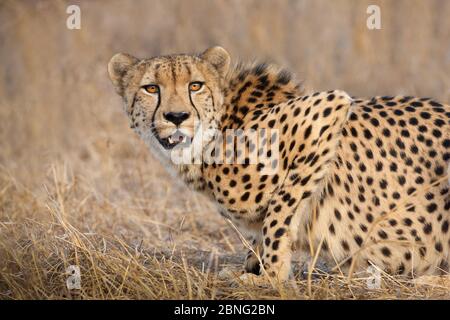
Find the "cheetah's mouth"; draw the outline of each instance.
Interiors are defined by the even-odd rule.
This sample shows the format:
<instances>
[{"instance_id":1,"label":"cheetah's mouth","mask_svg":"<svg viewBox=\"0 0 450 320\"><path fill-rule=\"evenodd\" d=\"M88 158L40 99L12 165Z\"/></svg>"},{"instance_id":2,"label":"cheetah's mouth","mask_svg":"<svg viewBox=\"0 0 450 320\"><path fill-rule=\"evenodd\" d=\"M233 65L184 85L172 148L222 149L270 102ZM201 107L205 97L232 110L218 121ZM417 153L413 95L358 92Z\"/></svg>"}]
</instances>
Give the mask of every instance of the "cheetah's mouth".
<instances>
[{"instance_id":1,"label":"cheetah's mouth","mask_svg":"<svg viewBox=\"0 0 450 320\"><path fill-rule=\"evenodd\" d=\"M162 138L158 136L157 138L161 145L167 150L173 149L176 146L182 147L186 147L190 145L191 141L190 137L182 133L181 131L177 130L176 132L169 136L165 138Z\"/></svg>"}]
</instances>

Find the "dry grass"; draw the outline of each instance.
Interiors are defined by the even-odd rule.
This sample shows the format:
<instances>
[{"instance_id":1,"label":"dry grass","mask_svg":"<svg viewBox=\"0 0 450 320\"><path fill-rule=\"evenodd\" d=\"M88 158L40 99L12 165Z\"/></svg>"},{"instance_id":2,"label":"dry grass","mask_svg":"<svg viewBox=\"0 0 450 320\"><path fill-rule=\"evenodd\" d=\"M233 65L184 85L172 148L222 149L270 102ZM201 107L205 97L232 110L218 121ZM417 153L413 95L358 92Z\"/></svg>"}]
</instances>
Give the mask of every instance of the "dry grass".
<instances>
[{"instance_id":1,"label":"dry grass","mask_svg":"<svg viewBox=\"0 0 450 320\"><path fill-rule=\"evenodd\" d=\"M175 183L128 128L120 109L120 100L114 93L106 74L106 63L115 51L128 51L142 57L161 53L197 51L213 44L221 44L230 50L234 56L272 58L296 70L309 86L319 89L340 88L362 96L403 93L432 96L447 102L450 97L450 58L448 45L450 22L447 18L450 7L449 1L382 1L383 31L369 32L365 27L365 1L280 1L275 7L272 1L108 1L108 6L98 1L82 1L82 30L70 31L65 28L65 1L0 1L0 59L2 63L0 78L0 299L53 299L57 298L108 299L249 299L253 298L342 299L450 298L448 284L431 281L417 283L384 275L381 290L367 290L366 279L353 279L337 276L310 282L299 280L284 288L256 288L240 285L234 287L218 279L216 271L226 265L239 265L243 259L243 246L238 235L215 211L212 205L200 196ZM70 264L81 267L82 291L67 292L65 270Z\"/></svg>"},{"instance_id":2,"label":"dry grass","mask_svg":"<svg viewBox=\"0 0 450 320\"><path fill-rule=\"evenodd\" d=\"M29 190L3 170L1 177L1 197L2 219L0 223L0 255L2 259L0 266L0 294L2 299L55 299L59 298L92 299L297 299L403 299L450 298L447 284L434 281L417 284L407 280L383 275L382 286L380 290L367 290L366 278L349 280L341 276L334 276L314 281L300 280L285 287L268 288L257 288L242 285L230 286L228 282L219 280L216 271L226 265L237 265L242 262L241 246L235 242L237 238L224 223L205 221L194 203L186 204L186 209L170 208L175 217L153 219L152 210L160 212L165 206L153 204L137 195L117 196L113 202L97 192L88 180L72 176L66 166L52 166L49 171L40 195ZM69 265L78 265L81 269L82 290L69 292L64 285L68 275L64 272Z\"/></svg>"}]
</instances>

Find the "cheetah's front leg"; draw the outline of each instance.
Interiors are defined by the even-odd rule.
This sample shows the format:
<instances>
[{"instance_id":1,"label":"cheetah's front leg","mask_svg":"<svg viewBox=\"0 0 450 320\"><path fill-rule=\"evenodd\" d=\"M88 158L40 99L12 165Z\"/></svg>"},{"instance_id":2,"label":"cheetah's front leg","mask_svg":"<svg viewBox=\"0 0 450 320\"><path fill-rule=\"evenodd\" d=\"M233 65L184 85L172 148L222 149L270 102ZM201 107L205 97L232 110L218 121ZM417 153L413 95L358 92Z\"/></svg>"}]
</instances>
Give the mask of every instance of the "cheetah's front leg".
<instances>
[{"instance_id":1,"label":"cheetah's front leg","mask_svg":"<svg viewBox=\"0 0 450 320\"><path fill-rule=\"evenodd\" d=\"M262 227L261 233L262 237L261 242L261 260L262 266L258 276L249 273L243 274L240 278L243 282L249 284L264 285L269 283L273 283L273 279L277 283L288 280L291 272L292 246L296 239L298 228L297 210L302 202L291 196L289 192L282 190L273 196L270 202Z\"/></svg>"},{"instance_id":2,"label":"cheetah's front leg","mask_svg":"<svg viewBox=\"0 0 450 320\"><path fill-rule=\"evenodd\" d=\"M267 215L264 220L262 232L263 238L262 262L263 266L262 274L266 274L270 277L282 281L287 280L291 272L292 245L296 240L298 233L298 220L295 215L298 208L302 203L285 190L281 190L271 199Z\"/></svg>"}]
</instances>

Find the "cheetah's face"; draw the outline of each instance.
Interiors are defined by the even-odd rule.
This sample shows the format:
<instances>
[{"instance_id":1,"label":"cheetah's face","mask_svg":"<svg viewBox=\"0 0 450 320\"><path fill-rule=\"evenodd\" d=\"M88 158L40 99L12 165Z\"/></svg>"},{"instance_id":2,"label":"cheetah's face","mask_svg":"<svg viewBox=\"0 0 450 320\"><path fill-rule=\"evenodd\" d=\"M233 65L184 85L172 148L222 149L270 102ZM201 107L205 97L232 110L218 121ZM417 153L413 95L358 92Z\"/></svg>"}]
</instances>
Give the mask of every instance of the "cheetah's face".
<instances>
[{"instance_id":1,"label":"cheetah's face","mask_svg":"<svg viewBox=\"0 0 450 320\"><path fill-rule=\"evenodd\" d=\"M189 145L199 128L217 129L218 118L216 119L223 102L222 84L224 76L228 69L230 59L228 53L220 47L214 47L197 56L189 55L179 55L165 56L141 60L125 54L117 54L111 60L108 66L109 75L118 93L124 98L127 114L129 118L131 127L147 142L169 150L177 146Z\"/></svg>"}]
</instances>

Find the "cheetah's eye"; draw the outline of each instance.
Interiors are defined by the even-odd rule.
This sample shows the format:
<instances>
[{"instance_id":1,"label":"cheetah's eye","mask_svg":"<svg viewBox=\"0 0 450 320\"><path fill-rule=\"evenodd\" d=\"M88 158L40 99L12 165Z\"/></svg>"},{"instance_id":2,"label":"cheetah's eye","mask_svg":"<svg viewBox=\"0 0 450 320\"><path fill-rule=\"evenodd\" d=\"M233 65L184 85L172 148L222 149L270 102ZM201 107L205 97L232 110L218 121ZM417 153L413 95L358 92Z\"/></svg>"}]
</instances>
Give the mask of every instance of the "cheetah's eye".
<instances>
[{"instance_id":1,"label":"cheetah's eye","mask_svg":"<svg viewBox=\"0 0 450 320\"><path fill-rule=\"evenodd\" d=\"M150 84L152 85L147 85L143 87L146 92L153 94L159 93L159 87L156 85Z\"/></svg>"},{"instance_id":2,"label":"cheetah's eye","mask_svg":"<svg viewBox=\"0 0 450 320\"><path fill-rule=\"evenodd\" d=\"M189 91L193 92L197 92L198 91L202 88L203 84L202 82L193 82L189 84Z\"/></svg>"}]
</instances>

